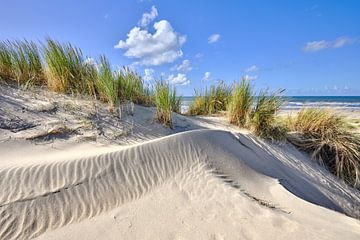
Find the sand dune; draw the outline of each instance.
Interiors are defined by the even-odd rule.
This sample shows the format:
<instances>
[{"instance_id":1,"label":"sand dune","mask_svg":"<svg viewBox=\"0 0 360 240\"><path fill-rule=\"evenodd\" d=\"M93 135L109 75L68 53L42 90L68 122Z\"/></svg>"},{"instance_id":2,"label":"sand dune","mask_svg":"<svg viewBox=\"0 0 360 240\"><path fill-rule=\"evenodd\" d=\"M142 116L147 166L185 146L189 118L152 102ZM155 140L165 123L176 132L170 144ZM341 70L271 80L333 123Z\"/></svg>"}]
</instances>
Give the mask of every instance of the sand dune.
<instances>
[{"instance_id":1,"label":"sand dune","mask_svg":"<svg viewBox=\"0 0 360 240\"><path fill-rule=\"evenodd\" d=\"M44 239L77 239L86 235L86 239L96 239L100 237L90 232L100 225L110 230L111 235L101 237L108 239L162 239L175 238L212 239L266 238L289 239L311 238L324 239L360 239L360 221L356 219L360 217L359 194L313 166L291 161L286 162L288 156L264 146L248 137L217 130L198 130L173 135L117 151L76 159L72 159L70 154L66 160L45 161L24 166L15 165L0 168L0 239L27 239L39 236ZM126 227L113 228L106 216L111 212L115 219L123 214L113 212L119 209L133 209L134 205L138 209L142 209L143 214L131 223L137 226L136 231L130 233ZM169 209L152 222L148 217L165 210L169 200L182 209ZM184 221L197 229L181 227L176 216L181 214ZM149 227L153 228L152 234L159 235L144 234ZM200 218L197 214L203 210L207 213ZM76 231L70 230L79 223ZM290 158L297 157L295 152ZM157 203L152 210L153 203Z\"/></svg>"}]
</instances>

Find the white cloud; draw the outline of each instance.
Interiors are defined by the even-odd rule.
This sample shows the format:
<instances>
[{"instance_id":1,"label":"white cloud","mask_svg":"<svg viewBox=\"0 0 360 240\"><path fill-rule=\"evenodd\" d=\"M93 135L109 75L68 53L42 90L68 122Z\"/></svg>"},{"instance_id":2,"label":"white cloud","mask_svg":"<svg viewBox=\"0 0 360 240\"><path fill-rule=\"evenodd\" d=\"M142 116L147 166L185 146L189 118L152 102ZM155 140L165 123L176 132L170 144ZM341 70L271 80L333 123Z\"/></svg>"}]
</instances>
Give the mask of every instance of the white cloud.
<instances>
[{"instance_id":1,"label":"white cloud","mask_svg":"<svg viewBox=\"0 0 360 240\"><path fill-rule=\"evenodd\" d=\"M90 57L86 58L83 62L83 64L87 65L96 66L97 66L96 60L93 58Z\"/></svg>"},{"instance_id":2,"label":"white cloud","mask_svg":"<svg viewBox=\"0 0 360 240\"><path fill-rule=\"evenodd\" d=\"M142 18L139 20L138 25L142 27L145 27L150 23L158 16L158 12L155 6L152 6L151 8L151 12L149 13L143 13Z\"/></svg>"},{"instance_id":3,"label":"white cloud","mask_svg":"<svg viewBox=\"0 0 360 240\"><path fill-rule=\"evenodd\" d=\"M189 81L186 75L187 74L184 74L178 73L176 76L172 74L168 76L167 81L169 81L170 84L177 85L186 85L190 83L190 79Z\"/></svg>"},{"instance_id":4,"label":"white cloud","mask_svg":"<svg viewBox=\"0 0 360 240\"><path fill-rule=\"evenodd\" d=\"M256 75L246 75L242 77L246 80L252 81L250 80L255 80L259 77Z\"/></svg>"},{"instance_id":5,"label":"white cloud","mask_svg":"<svg viewBox=\"0 0 360 240\"><path fill-rule=\"evenodd\" d=\"M259 68L255 65L253 65L249 67L244 70L246 72L255 72L259 70Z\"/></svg>"},{"instance_id":6,"label":"white cloud","mask_svg":"<svg viewBox=\"0 0 360 240\"><path fill-rule=\"evenodd\" d=\"M333 41L326 41L326 40L307 42L306 44L303 48L303 51L308 52L314 52L329 48L338 48L351 44L355 42L354 39L352 39L345 37L340 37Z\"/></svg>"},{"instance_id":7,"label":"white cloud","mask_svg":"<svg viewBox=\"0 0 360 240\"><path fill-rule=\"evenodd\" d=\"M149 69L144 69L144 81L149 82L154 80L155 79L154 76L155 72L153 68L152 70L151 68Z\"/></svg>"},{"instance_id":8,"label":"white cloud","mask_svg":"<svg viewBox=\"0 0 360 240\"><path fill-rule=\"evenodd\" d=\"M218 34L211 34L213 35L209 36L208 41L208 43L213 43L217 42L220 38L220 35Z\"/></svg>"},{"instance_id":9,"label":"white cloud","mask_svg":"<svg viewBox=\"0 0 360 240\"><path fill-rule=\"evenodd\" d=\"M210 80L211 76L211 73L209 72L205 72L205 73L202 79L203 81L207 81Z\"/></svg>"},{"instance_id":10,"label":"white cloud","mask_svg":"<svg viewBox=\"0 0 360 240\"><path fill-rule=\"evenodd\" d=\"M328 41L322 40L321 41L317 41L307 42L305 46L303 47L303 51L308 52L313 52L318 51L323 49L328 48L331 46Z\"/></svg>"},{"instance_id":11,"label":"white cloud","mask_svg":"<svg viewBox=\"0 0 360 240\"><path fill-rule=\"evenodd\" d=\"M192 70L191 62L187 59L185 59L181 64L173 66L170 70L173 71L188 72Z\"/></svg>"},{"instance_id":12,"label":"white cloud","mask_svg":"<svg viewBox=\"0 0 360 240\"><path fill-rule=\"evenodd\" d=\"M154 23L155 33L151 33L138 27L134 27L127 35L127 39L125 41L121 40L119 42L114 48L126 49L125 55L126 57L139 59L139 63L143 65L160 65L166 63L170 63L174 61L183 55L180 47L186 42L186 36L182 36L175 32L169 22L165 20L163 20Z\"/></svg>"},{"instance_id":13,"label":"white cloud","mask_svg":"<svg viewBox=\"0 0 360 240\"><path fill-rule=\"evenodd\" d=\"M341 37L337 39L333 42L333 47L335 48L339 48L344 46L348 44L351 44L355 41L352 39L344 37Z\"/></svg>"}]
</instances>

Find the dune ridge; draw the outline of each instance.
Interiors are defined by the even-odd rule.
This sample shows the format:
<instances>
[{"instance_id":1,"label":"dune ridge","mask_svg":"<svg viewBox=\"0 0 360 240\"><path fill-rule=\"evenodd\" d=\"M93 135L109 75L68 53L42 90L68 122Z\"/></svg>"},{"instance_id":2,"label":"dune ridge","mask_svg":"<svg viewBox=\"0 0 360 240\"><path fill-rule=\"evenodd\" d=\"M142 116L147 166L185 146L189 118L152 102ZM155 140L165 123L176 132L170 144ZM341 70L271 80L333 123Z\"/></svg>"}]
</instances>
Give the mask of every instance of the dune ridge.
<instances>
[{"instance_id":1,"label":"dune ridge","mask_svg":"<svg viewBox=\"0 0 360 240\"><path fill-rule=\"evenodd\" d=\"M141 144L123 150L77 159L69 159L65 161L56 161L26 166L7 167L0 170L0 226L0 239L26 239L33 238L47 231L88 218L93 217L127 202L141 198L145 194L177 175L186 176L190 174L197 176L193 169L204 169L212 173L216 177L223 179L224 184L232 185L242 190L244 195L251 197L256 201L268 197L267 201L275 204L269 204L285 211L281 214L291 213L290 206L280 199L289 195L280 185L278 180L270 174L262 173L256 166L248 163L255 158L259 161L265 156L244 140L235 137L231 133L217 130L196 130L166 137ZM351 214L346 206L352 205L351 199L341 198L341 188L337 196L343 200L335 203L328 199L313 185L311 191L298 192L299 188L295 183L290 181L285 187L289 188L294 194L328 208ZM304 189L308 188L309 182L302 182ZM357 218L359 213L353 210L352 214ZM289 181L283 178L283 182Z\"/></svg>"}]
</instances>

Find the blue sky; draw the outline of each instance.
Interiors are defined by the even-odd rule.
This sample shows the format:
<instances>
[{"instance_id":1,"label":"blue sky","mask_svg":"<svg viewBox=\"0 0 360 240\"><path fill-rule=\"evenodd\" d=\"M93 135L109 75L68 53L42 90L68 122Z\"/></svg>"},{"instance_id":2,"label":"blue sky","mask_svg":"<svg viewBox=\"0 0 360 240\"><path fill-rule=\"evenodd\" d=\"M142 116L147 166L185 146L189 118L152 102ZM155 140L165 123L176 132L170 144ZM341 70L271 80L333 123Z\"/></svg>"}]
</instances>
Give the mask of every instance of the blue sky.
<instances>
[{"instance_id":1,"label":"blue sky","mask_svg":"<svg viewBox=\"0 0 360 240\"><path fill-rule=\"evenodd\" d=\"M48 36L61 41L69 41L82 48L84 53L89 57L96 58L101 54L106 54L114 66L129 65L134 68L149 81L160 78L168 80L177 86L180 93L187 96L193 94L195 89L200 89L221 79L231 83L244 76L251 80L256 89L265 88L273 89L286 88L286 95L360 95L360 1L229 1L204 1L141 0L82 1L64 0L60 1L36 0L1 1L0 30L0 40L25 38L32 40L41 40Z\"/></svg>"}]
</instances>

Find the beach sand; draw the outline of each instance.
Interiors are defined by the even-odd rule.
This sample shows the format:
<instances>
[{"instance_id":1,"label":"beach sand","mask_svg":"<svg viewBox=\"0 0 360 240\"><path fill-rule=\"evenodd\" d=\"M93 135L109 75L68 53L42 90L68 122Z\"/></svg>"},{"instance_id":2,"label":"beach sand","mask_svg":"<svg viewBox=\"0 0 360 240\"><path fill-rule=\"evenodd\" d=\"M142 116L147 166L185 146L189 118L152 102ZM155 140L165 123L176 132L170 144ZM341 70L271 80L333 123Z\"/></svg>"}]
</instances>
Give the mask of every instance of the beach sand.
<instances>
[{"instance_id":1,"label":"beach sand","mask_svg":"<svg viewBox=\"0 0 360 240\"><path fill-rule=\"evenodd\" d=\"M0 239L235 239L360 239L360 193L339 181L325 169L287 143L277 144L258 139L245 131L225 123L222 117L187 117L175 114L174 129L169 129L153 121L154 109L138 106L131 112L123 105L121 117L109 115L105 106L92 100L79 99L38 90L30 92L8 87L0 87L1 128L0 133Z\"/></svg>"}]
</instances>

